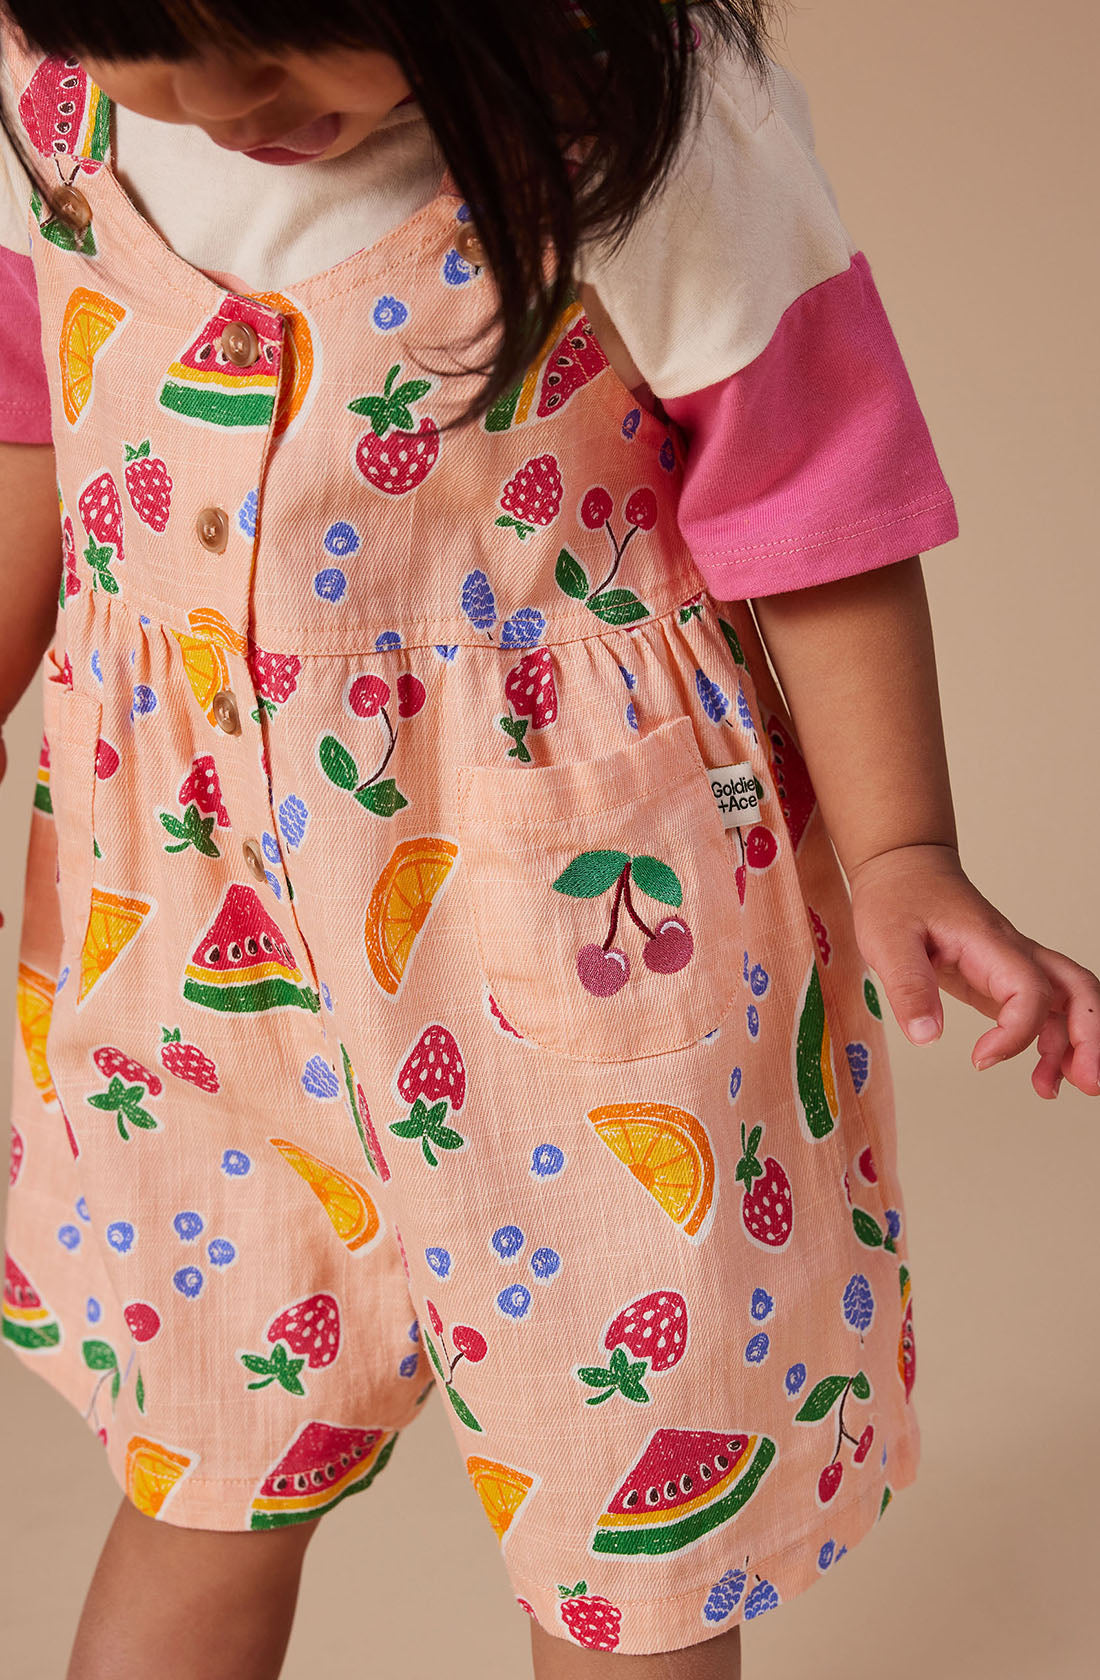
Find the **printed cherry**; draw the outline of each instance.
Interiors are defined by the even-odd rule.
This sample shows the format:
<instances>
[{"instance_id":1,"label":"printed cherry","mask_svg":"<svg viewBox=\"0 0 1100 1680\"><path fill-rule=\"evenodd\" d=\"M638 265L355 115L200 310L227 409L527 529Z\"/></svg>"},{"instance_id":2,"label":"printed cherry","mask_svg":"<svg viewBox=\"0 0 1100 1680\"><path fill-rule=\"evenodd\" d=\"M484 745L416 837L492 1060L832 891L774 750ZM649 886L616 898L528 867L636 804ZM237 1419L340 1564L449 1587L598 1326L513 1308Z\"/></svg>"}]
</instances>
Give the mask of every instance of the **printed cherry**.
<instances>
[{"instance_id":1,"label":"printed cherry","mask_svg":"<svg viewBox=\"0 0 1100 1680\"><path fill-rule=\"evenodd\" d=\"M862 1463L867 1456L874 1438L874 1427L869 1423L863 1431L853 1454L853 1462Z\"/></svg>"},{"instance_id":2,"label":"printed cherry","mask_svg":"<svg viewBox=\"0 0 1100 1680\"><path fill-rule=\"evenodd\" d=\"M647 967L655 973L675 973L687 965L693 955L693 937L686 921L678 917L667 917L659 925L653 937L647 940L643 954L643 959Z\"/></svg>"},{"instance_id":3,"label":"printed cherry","mask_svg":"<svg viewBox=\"0 0 1100 1680\"><path fill-rule=\"evenodd\" d=\"M839 1460L827 1466L821 1473L818 1484L818 1496L822 1503L826 1503L833 1498L840 1486L843 1474L843 1466Z\"/></svg>"},{"instance_id":4,"label":"printed cherry","mask_svg":"<svg viewBox=\"0 0 1100 1680\"><path fill-rule=\"evenodd\" d=\"M452 1330L452 1341L460 1356L464 1356L474 1364L484 1358L487 1351L487 1343L483 1335L473 1327L458 1323Z\"/></svg>"},{"instance_id":5,"label":"printed cherry","mask_svg":"<svg viewBox=\"0 0 1100 1680\"><path fill-rule=\"evenodd\" d=\"M373 718L388 701L390 697L390 689L388 683L374 675L364 675L354 679L348 697L348 703L353 713L360 718Z\"/></svg>"},{"instance_id":6,"label":"printed cherry","mask_svg":"<svg viewBox=\"0 0 1100 1680\"><path fill-rule=\"evenodd\" d=\"M745 863L740 863L735 870L735 881L740 905L744 906L746 893L747 873L747 867Z\"/></svg>"},{"instance_id":7,"label":"printed cherry","mask_svg":"<svg viewBox=\"0 0 1100 1680\"><path fill-rule=\"evenodd\" d=\"M613 511L613 502L609 493L603 486L594 486L586 494L581 504L580 517L585 527L591 530L598 530L609 520Z\"/></svg>"},{"instance_id":8,"label":"printed cherry","mask_svg":"<svg viewBox=\"0 0 1100 1680\"><path fill-rule=\"evenodd\" d=\"M773 862L777 854L777 843L774 833L767 826L759 824L751 828L746 838L746 856L748 865L755 869L765 869Z\"/></svg>"},{"instance_id":9,"label":"printed cherry","mask_svg":"<svg viewBox=\"0 0 1100 1680\"><path fill-rule=\"evenodd\" d=\"M606 950L599 944L593 942L581 947L577 955L577 971L581 982L587 991L596 996L607 997L616 994L629 979L630 965L627 953L619 948L611 947Z\"/></svg>"}]
</instances>

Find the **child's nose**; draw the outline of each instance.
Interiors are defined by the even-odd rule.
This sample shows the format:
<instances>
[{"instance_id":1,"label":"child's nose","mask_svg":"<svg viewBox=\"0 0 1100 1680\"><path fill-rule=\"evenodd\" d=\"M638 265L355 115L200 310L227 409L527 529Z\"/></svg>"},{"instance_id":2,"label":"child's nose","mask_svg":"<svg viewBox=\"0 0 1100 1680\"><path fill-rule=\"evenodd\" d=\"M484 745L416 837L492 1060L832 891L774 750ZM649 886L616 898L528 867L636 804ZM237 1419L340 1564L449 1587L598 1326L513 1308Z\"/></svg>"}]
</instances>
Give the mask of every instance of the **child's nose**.
<instances>
[{"instance_id":1,"label":"child's nose","mask_svg":"<svg viewBox=\"0 0 1100 1680\"><path fill-rule=\"evenodd\" d=\"M198 59L181 62L173 67L174 95L187 120L195 122L229 122L249 115L266 104L281 91L288 78L285 69L273 61L240 62L221 58L217 60Z\"/></svg>"}]
</instances>

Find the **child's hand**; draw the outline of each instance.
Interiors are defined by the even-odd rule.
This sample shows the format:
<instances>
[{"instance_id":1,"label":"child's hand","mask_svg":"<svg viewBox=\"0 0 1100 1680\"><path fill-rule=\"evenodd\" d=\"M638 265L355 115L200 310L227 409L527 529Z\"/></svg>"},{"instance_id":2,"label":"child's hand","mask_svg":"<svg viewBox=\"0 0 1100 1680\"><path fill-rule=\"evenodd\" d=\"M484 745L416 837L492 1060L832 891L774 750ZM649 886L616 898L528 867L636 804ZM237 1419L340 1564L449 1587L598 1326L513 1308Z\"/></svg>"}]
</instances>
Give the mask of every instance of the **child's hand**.
<instances>
[{"instance_id":1,"label":"child's hand","mask_svg":"<svg viewBox=\"0 0 1100 1680\"><path fill-rule=\"evenodd\" d=\"M939 1036L943 1026L940 987L998 1022L978 1038L971 1056L979 1070L1025 1049L1037 1037L1038 1062L1032 1074L1033 1089L1044 1098L1056 1097L1064 1076L1086 1095L1100 1095L1100 978L1071 959L1024 936L975 888L963 871L957 852L945 845L913 845L882 854L857 867L850 882L856 937L860 952L880 977L897 1020L914 1043L926 1043Z\"/></svg>"}]
</instances>

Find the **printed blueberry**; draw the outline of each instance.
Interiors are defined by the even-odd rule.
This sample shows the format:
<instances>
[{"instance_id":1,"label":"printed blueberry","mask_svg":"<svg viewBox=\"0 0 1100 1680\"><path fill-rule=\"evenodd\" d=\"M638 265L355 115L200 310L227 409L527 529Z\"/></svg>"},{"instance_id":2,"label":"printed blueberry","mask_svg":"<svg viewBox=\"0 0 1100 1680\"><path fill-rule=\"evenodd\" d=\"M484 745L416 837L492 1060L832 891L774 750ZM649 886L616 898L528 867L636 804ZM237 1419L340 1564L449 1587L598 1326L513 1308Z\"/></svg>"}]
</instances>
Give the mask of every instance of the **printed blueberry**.
<instances>
[{"instance_id":1,"label":"printed blueberry","mask_svg":"<svg viewBox=\"0 0 1100 1680\"><path fill-rule=\"evenodd\" d=\"M420 1339L420 1328L418 1319L414 1319L411 1323L407 1332L409 1340L419 1345Z\"/></svg>"},{"instance_id":2,"label":"printed blueberry","mask_svg":"<svg viewBox=\"0 0 1100 1680\"><path fill-rule=\"evenodd\" d=\"M761 1287L757 1287L753 1291L750 1308L751 1315L757 1322L762 1322L768 1318L774 1310L774 1300L766 1290Z\"/></svg>"},{"instance_id":3,"label":"printed blueberry","mask_svg":"<svg viewBox=\"0 0 1100 1680\"><path fill-rule=\"evenodd\" d=\"M756 963L752 968L749 978L750 989L755 997L763 997L767 991L770 983L770 976L760 963Z\"/></svg>"},{"instance_id":4,"label":"printed blueberry","mask_svg":"<svg viewBox=\"0 0 1100 1680\"><path fill-rule=\"evenodd\" d=\"M697 693L704 710L709 719L716 724L721 722L729 708L729 699L719 685L710 679L701 668L696 668L695 681Z\"/></svg>"},{"instance_id":5,"label":"printed blueberry","mask_svg":"<svg viewBox=\"0 0 1100 1680\"><path fill-rule=\"evenodd\" d=\"M625 710L626 721L631 728L636 731L638 730L637 716L634 702L630 700Z\"/></svg>"},{"instance_id":6,"label":"printed blueberry","mask_svg":"<svg viewBox=\"0 0 1100 1680\"><path fill-rule=\"evenodd\" d=\"M818 1558L818 1568L824 1571L834 1561L835 1547L835 1541L830 1538L821 1547Z\"/></svg>"},{"instance_id":7,"label":"printed blueberry","mask_svg":"<svg viewBox=\"0 0 1100 1680\"><path fill-rule=\"evenodd\" d=\"M839 1562L843 1556L847 1555L847 1549L846 1545L842 1545L838 1550L835 1557L834 1562Z\"/></svg>"},{"instance_id":8,"label":"printed blueberry","mask_svg":"<svg viewBox=\"0 0 1100 1680\"><path fill-rule=\"evenodd\" d=\"M313 582L314 591L318 598L334 603L342 601L347 589L347 576L340 568L328 567L316 572Z\"/></svg>"},{"instance_id":9,"label":"printed blueberry","mask_svg":"<svg viewBox=\"0 0 1100 1680\"><path fill-rule=\"evenodd\" d=\"M89 1323L94 1324L100 1320L102 1312L101 1303L94 1297L89 1297L86 1303L86 1316Z\"/></svg>"},{"instance_id":10,"label":"printed blueberry","mask_svg":"<svg viewBox=\"0 0 1100 1680\"><path fill-rule=\"evenodd\" d=\"M487 632L495 625L497 615L494 595L486 574L482 569L476 569L468 574L463 583L461 594L461 608L476 630Z\"/></svg>"},{"instance_id":11,"label":"printed blueberry","mask_svg":"<svg viewBox=\"0 0 1100 1680\"><path fill-rule=\"evenodd\" d=\"M780 1602L778 1592L770 1582L762 1580L753 1588L745 1602L744 1616L747 1621L753 1619L776 1607Z\"/></svg>"},{"instance_id":12,"label":"printed blueberry","mask_svg":"<svg viewBox=\"0 0 1100 1680\"><path fill-rule=\"evenodd\" d=\"M804 1363L798 1362L790 1367L786 1374L785 1383L788 1394L793 1396L799 1393L805 1383L807 1375L807 1369Z\"/></svg>"},{"instance_id":13,"label":"printed blueberry","mask_svg":"<svg viewBox=\"0 0 1100 1680\"><path fill-rule=\"evenodd\" d=\"M452 247L447 253L444 261L442 273L445 284L456 287L464 285L471 279L474 271L471 265L461 256L456 248Z\"/></svg>"},{"instance_id":14,"label":"printed blueberry","mask_svg":"<svg viewBox=\"0 0 1100 1680\"><path fill-rule=\"evenodd\" d=\"M297 850L303 842L308 824L310 813L303 800L296 795L288 795L278 807L278 820L281 833L286 844L292 850Z\"/></svg>"},{"instance_id":15,"label":"printed blueberry","mask_svg":"<svg viewBox=\"0 0 1100 1680\"><path fill-rule=\"evenodd\" d=\"M867 1045L859 1041L850 1043L845 1048L852 1080L857 1095L861 1092L866 1082L869 1073L870 1053Z\"/></svg>"},{"instance_id":16,"label":"printed blueberry","mask_svg":"<svg viewBox=\"0 0 1100 1680\"><path fill-rule=\"evenodd\" d=\"M536 1250L530 1257L530 1266L536 1278L541 1281L547 1281L557 1273L561 1266L561 1259L558 1253L550 1248L544 1247Z\"/></svg>"},{"instance_id":17,"label":"printed blueberry","mask_svg":"<svg viewBox=\"0 0 1100 1680\"><path fill-rule=\"evenodd\" d=\"M173 1219L173 1227L181 1241L192 1241L200 1235L204 1228L205 1222L199 1213L191 1210L186 1210L177 1213Z\"/></svg>"},{"instance_id":18,"label":"printed blueberry","mask_svg":"<svg viewBox=\"0 0 1100 1680\"><path fill-rule=\"evenodd\" d=\"M400 632L394 630L383 631L376 639L375 646L376 651L383 651L388 649L397 648L402 645Z\"/></svg>"},{"instance_id":19,"label":"printed blueberry","mask_svg":"<svg viewBox=\"0 0 1100 1680\"><path fill-rule=\"evenodd\" d=\"M389 331L404 325L408 318L409 312L407 305L393 296L382 296L377 300L372 315L373 324L381 331Z\"/></svg>"},{"instance_id":20,"label":"printed blueberry","mask_svg":"<svg viewBox=\"0 0 1100 1680\"><path fill-rule=\"evenodd\" d=\"M633 441L640 427L642 416L640 408L636 407L628 412L622 424L622 436L628 441Z\"/></svg>"},{"instance_id":21,"label":"printed blueberry","mask_svg":"<svg viewBox=\"0 0 1100 1680\"><path fill-rule=\"evenodd\" d=\"M760 1020L759 1013L755 1005L753 1004L748 1006L746 1013L746 1017L747 1027L750 1035L754 1040L759 1036Z\"/></svg>"},{"instance_id":22,"label":"printed blueberry","mask_svg":"<svg viewBox=\"0 0 1100 1680\"><path fill-rule=\"evenodd\" d=\"M301 1078L301 1083L306 1092L319 1100L326 1101L332 1100L338 1096L340 1091L340 1082L331 1064L318 1054L310 1058L305 1065Z\"/></svg>"},{"instance_id":23,"label":"printed blueberry","mask_svg":"<svg viewBox=\"0 0 1100 1680\"><path fill-rule=\"evenodd\" d=\"M129 652L129 662L132 668L134 664L136 656L136 649L131 649Z\"/></svg>"},{"instance_id":24,"label":"printed blueberry","mask_svg":"<svg viewBox=\"0 0 1100 1680\"><path fill-rule=\"evenodd\" d=\"M200 1269L194 1266L189 1266L178 1269L174 1274L172 1280L176 1290L190 1300L198 1296L203 1286L203 1275Z\"/></svg>"},{"instance_id":25,"label":"printed blueberry","mask_svg":"<svg viewBox=\"0 0 1100 1680\"><path fill-rule=\"evenodd\" d=\"M81 1232L77 1226L70 1224L65 1224L60 1227L57 1234L61 1244L71 1251L76 1249L79 1245L81 1240Z\"/></svg>"},{"instance_id":26,"label":"printed blueberry","mask_svg":"<svg viewBox=\"0 0 1100 1680\"><path fill-rule=\"evenodd\" d=\"M885 1216L886 1222L890 1238L896 1242L900 1234L901 1228L901 1217L898 1211L894 1209L885 1209Z\"/></svg>"},{"instance_id":27,"label":"printed blueberry","mask_svg":"<svg viewBox=\"0 0 1100 1680\"><path fill-rule=\"evenodd\" d=\"M532 1155L531 1171L535 1176L544 1177L554 1176L561 1171L565 1163L564 1153L556 1144L544 1143L535 1148Z\"/></svg>"},{"instance_id":28,"label":"printed blueberry","mask_svg":"<svg viewBox=\"0 0 1100 1680\"><path fill-rule=\"evenodd\" d=\"M156 710L158 703L158 698L153 688L146 684L139 684L134 687L132 694L132 702L130 715L131 721L138 716L145 716Z\"/></svg>"},{"instance_id":29,"label":"printed blueberry","mask_svg":"<svg viewBox=\"0 0 1100 1680\"><path fill-rule=\"evenodd\" d=\"M740 1066L735 1066L731 1072L729 1084L729 1096L731 1101L735 1101L742 1087L742 1070Z\"/></svg>"},{"instance_id":30,"label":"printed blueberry","mask_svg":"<svg viewBox=\"0 0 1100 1680\"><path fill-rule=\"evenodd\" d=\"M403 1357L399 1364L398 1371L400 1376L406 1378L412 1377L416 1373L419 1363L419 1355L415 1352L410 1352Z\"/></svg>"},{"instance_id":31,"label":"printed blueberry","mask_svg":"<svg viewBox=\"0 0 1100 1680\"><path fill-rule=\"evenodd\" d=\"M746 983L748 983L749 977L749 955L746 949L743 954L743 977Z\"/></svg>"},{"instance_id":32,"label":"printed blueberry","mask_svg":"<svg viewBox=\"0 0 1100 1680\"><path fill-rule=\"evenodd\" d=\"M531 1303L531 1292L523 1285L513 1284L500 1292L495 1300L500 1311L507 1316L518 1319L526 1315Z\"/></svg>"},{"instance_id":33,"label":"printed blueberry","mask_svg":"<svg viewBox=\"0 0 1100 1680\"><path fill-rule=\"evenodd\" d=\"M874 1311L874 1299L868 1279L862 1274L853 1274L845 1289L843 1299L843 1311L846 1322L854 1329L861 1333L868 1328L872 1320Z\"/></svg>"},{"instance_id":34,"label":"printed blueberry","mask_svg":"<svg viewBox=\"0 0 1100 1680\"><path fill-rule=\"evenodd\" d=\"M281 884L276 876L270 870L266 870L265 875L268 884L274 893L277 899L281 900L282 894L282 889Z\"/></svg>"},{"instance_id":35,"label":"printed blueberry","mask_svg":"<svg viewBox=\"0 0 1100 1680\"><path fill-rule=\"evenodd\" d=\"M121 1254L129 1252L135 1240L135 1228L130 1222L121 1220L109 1223L106 1229L106 1236L108 1244L117 1252Z\"/></svg>"},{"instance_id":36,"label":"printed blueberry","mask_svg":"<svg viewBox=\"0 0 1100 1680\"><path fill-rule=\"evenodd\" d=\"M222 1238L211 1239L207 1247L207 1253L210 1263L217 1267L227 1266L235 1260L237 1252L234 1244L229 1240Z\"/></svg>"},{"instance_id":37,"label":"printed blueberry","mask_svg":"<svg viewBox=\"0 0 1100 1680\"><path fill-rule=\"evenodd\" d=\"M101 684L103 681L102 670L101 666L99 649L97 647L93 652L90 658L90 667L93 674Z\"/></svg>"},{"instance_id":38,"label":"printed blueberry","mask_svg":"<svg viewBox=\"0 0 1100 1680\"><path fill-rule=\"evenodd\" d=\"M524 1233L516 1225L507 1225L496 1229L491 1238L491 1243L499 1258L503 1261L511 1260L518 1254L525 1241Z\"/></svg>"},{"instance_id":39,"label":"printed blueberry","mask_svg":"<svg viewBox=\"0 0 1100 1680\"><path fill-rule=\"evenodd\" d=\"M636 684L636 676L624 666L619 664L619 669L627 686L628 690L633 690Z\"/></svg>"},{"instance_id":40,"label":"printed blueberry","mask_svg":"<svg viewBox=\"0 0 1100 1680\"><path fill-rule=\"evenodd\" d=\"M542 612L533 607L523 607L507 619L502 627L500 646L505 647L528 647L536 645L546 628L546 619Z\"/></svg>"},{"instance_id":41,"label":"printed blueberry","mask_svg":"<svg viewBox=\"0 0 1100 1680\"><path fill-rule=\"evenodd\" d=\"M282 862L277 840L274 835L265 830L262 834L261 839L262 849L269 862L277 866Z\"/></svg>"},{"instance_id":42,"label":"printed blueberry","mask_svg":"<svg viewBox=\"0 0 1100 1680\"><path fill-rule=\"evenodd\" d=\"M750 733L754 740L757 738L751 711L746 700L741 683L739 682L736 695L736 703L739 720L743 728Z\"/></svg>"},{"instance_id":43,"label":"printed blueberry","mask_svg":"<svg viewBox=\"0 0 1100 1680\"><path fill-rule=\"evenodd\" d=\"M461 223L467 223L471 221L472 217L472 213L468 204L464 202L457 209L455 213L455 219Z\"/></svg>"},{"instance_id":44,"label":"printed blueberry","mask_svg":"<svg viewBox=\"0 0 1100 1680\"><path fill-rule=\"evenodd\" d=\"M331 993L327 985L323 981L320 988L322 1001L327 1011L332 1012L333 1008Z\"/></svg>"},{"instance_id":45,"label":"printed blueberry","mask_svg":"<svg viewBox=\"0 0 1100 1680\"><path fill-rule=\"evenodd\" d=\"M673 472L675 465L675 451L671 439L666 438L662 444L658 457L661 467L668 472Z\"/></svg>"},{"instance_id":46,"label":"printed blueberry","mask_svg":"<svg viewBox=\"0 0 1100 1680\"><path fill-rule=\"evenodd\" d=\"M221 1170L229 1176L245 1176L250 1172L252 1164L250 1158L240 1150L234 1149L225 1149L221 1164Z\"/></svg>"},{"instance_id":47,"label":"printed blueberry","mask_svg":"<svg viewBox=\"0 0 1100 1680\"><path fill-rule=\"evenodd\" d=\"M56 984L55 991L60 991L68 979L71 972L70 968L67 964L62 970L59 976Z\"/></svg>"},{"instance_id":48,"label":"printed blueberry","mask_svg":"<svg viewBox=\"0 0 1100 1680\"><path fill-rule=\"evenodd\" d=\"M258 511L258 491L253 489L246 496L238 512L238 525L243 534L251 539L255 537Z\"/></svg>"},{"instance_id":49,"label":"printed blueberry","mask_svg":"<svg viewBox=\"0 0 1100 1680\"><path fill-rule=\"evenodd\" d=\"M435 644L435 650L440 657L446 661L453 661L457 653L457 645Z\"/></svg>"},{"instance_id":50,"label":"printed blueberry","mask_svg":"<svg viewBox=\"0 0 1100 1680\"><path fill-rule=\"evenodd\" d=\"M766 1332L761 1332L750 1339L745 1348L745 1362L752 1364L760 1364L767 1358L770 1348L770 1339Z\"/></svg>"},{"instance_id":51,"label":"printed blueberry","mask_svg":"<svg viewBox=\"0 0 1100 1680\"><path fill-rule=\"evenodd\" d=\"M429 1266L435 1274L441 1278L445 1278L449 1275L452 1265L452 1256L444 1247L433 1246L425 1249L425 1256Z\"/></svg>"},{"instance_id":52,"label":"printed blueberry","mask_svg":"<svg viewBox=\"0 0 1100 1680\"><path fill-rule=\"evenodd\" d=\"M78 1216L86 1222L90 1221L90 1214L87 1206L86 1199L82 1194L75 1203L75 1210Z\"/></svg>"},{"instance_id":53,"label":"printed blueberry","mask_svg":"<svg viewBox=\"0 0 1100 1680\"><path fill-rule=\"evenodd\" d=\"M357 553L360 547L361 541L359 534L355 527L348 521L337 521L329 527L323 540L326 551L334 557L343 558Z\"/></svg>"}]
</instances>

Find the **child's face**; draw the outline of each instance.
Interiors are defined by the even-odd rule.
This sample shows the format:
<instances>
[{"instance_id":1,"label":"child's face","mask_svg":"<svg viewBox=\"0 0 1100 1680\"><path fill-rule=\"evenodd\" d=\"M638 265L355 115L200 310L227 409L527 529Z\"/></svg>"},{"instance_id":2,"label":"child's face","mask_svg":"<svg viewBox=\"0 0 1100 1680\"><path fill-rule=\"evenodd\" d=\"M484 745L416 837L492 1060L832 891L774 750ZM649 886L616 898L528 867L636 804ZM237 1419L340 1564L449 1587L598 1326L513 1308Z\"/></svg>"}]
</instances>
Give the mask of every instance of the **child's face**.
<instances>
[{"instance_id":1,"label":"child's face","mask_svg":"<svg viewBox=\"0 0 1100 1680\"><path fill-rule=\"evenodd\" d=\"M137 113L164 122L198 126L217 144L273 165L329 160L343 155L361 143L411 90L395 60L379 51L333 50L325 53L266 55L260 49L246 57L214 47L180 62L99 60L82 55L83 66L108 97Z\"/></svg>"}]
</instances>

